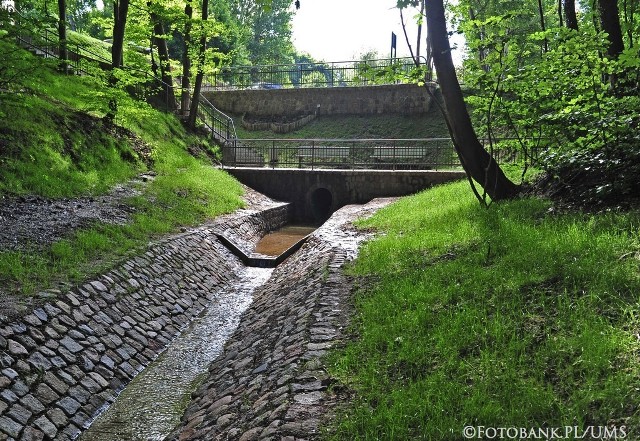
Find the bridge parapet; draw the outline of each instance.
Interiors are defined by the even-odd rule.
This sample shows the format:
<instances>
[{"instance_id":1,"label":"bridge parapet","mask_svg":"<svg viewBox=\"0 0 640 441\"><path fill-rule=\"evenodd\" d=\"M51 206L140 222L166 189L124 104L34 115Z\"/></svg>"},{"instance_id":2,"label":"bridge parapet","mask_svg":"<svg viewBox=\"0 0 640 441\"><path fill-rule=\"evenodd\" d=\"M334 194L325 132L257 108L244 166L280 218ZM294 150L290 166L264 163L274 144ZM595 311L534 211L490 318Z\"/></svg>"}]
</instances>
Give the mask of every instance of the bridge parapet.
<instances>
[{"instance_id":1,"label":"bridge parapet","mask_svg":"<svg viewBox=\"0 0 640 441\"><path fill-rule=\"evenodd\" d=\"M246 185L277 200L291 202L294 221L311 222L321 222L327 219L332 212L345 205L365 203L375 198L404 196L421 191L434 185L465 178L464 172L459 170L440 171L426 170L357 170L303 169L234 167L226 168L228 172Z\"/></svg>"},{"instance_id":2,"label":"bridge parapet","mask_svg":"<svg viewBox=\"0 0 640 441\"><path fill-rule=\"evenodd\" d=\"M223 149L223 166L267 166L273 168L309 168L399 170L435 170L461 166L452 144L450 138L426 138L422 139L243 139L233 144L227 144Z\"/></svg>"}]
</instances>

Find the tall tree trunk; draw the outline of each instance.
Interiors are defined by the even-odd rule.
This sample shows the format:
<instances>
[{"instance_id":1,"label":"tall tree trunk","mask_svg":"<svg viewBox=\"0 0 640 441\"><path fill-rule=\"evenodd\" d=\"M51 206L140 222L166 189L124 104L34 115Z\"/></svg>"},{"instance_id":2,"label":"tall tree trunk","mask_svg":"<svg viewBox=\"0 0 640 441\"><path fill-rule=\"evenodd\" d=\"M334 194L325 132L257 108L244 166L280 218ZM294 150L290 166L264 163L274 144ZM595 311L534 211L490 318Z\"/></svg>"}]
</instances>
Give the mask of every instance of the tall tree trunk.
<instances>
[{"instance_id":1,"label":"tall tree trunk","mask_svg":"<svg viewBox=\"0 0 640 441\"><path fill-rule=\"evenodd\" d=\"M418 61L418 65L420 63L421 51L422 29L422 22L424 14L425 2L427 0L421 0L420 5L420 17L418 25L417 33L416 46L416 57Z\"/></svg>"},{"instance_id":2,"label":"tall tree trunk","mask_svg":"<svg viewBox=\"0 0 640 441\"><path fill-rule=\"evenodd\" d=\"M184 44L182 62L183 68L181 89L182 87L181 96L181 110L183 116L187 115L190 105L190 80L191 60L189 54L189 49L191 42L191 23L193 12L191 4L191 0L186 0L185 13L186 17L186 21L183 36Z\"/></svg>"},{"instance_id":3,"label":"tall tree trunk","mask_svg":"<svg viewBox=\"0 0 640 441\"><path fill-rule=\"evenodd\" d=\"M199 45L199 53L197 71L191 105L189 113L188 126L195 130L197 114L200 98L201 88L204 74L203 70L205 61L205 55L207 39L207 36L204 29L202 29ZM208 18L208 0L203 0L202 5L202 18L203 26Z\"/></svg>"},{"instance_id":4,"label":"tall tree trunk","mask_svg":"<svg viewBox=\"0 0 640 441\"><path fill-rule=\"evenodd\" d=\"M114 24L112 50L112 68L117 68L123 66L123 52L125 28L129 4L129 0L116 0L114 3Z\"/></svg>"},{"instance_id":5,"label":"tall tree trunk","mask_svg":"<svg viewBox=\"0 0 640 441\"><path fill-rule=\"evenodd\" d=\"M598 0L598 9L601 29L608 34L609 45L607 49L607 53L610 58L615 59L623 52L624 48L620 23L618 5L617 0Z\"/></svg>"},{"instance_id":6,"label":"tall tree trunk","mask_svg":"<svg viewBox=\"0 0 640 441\"><path fill-rule=\"evenodd\" d=\"M565 23L567 28L573 29L577 31L578 29L578 23L576 13L575 4L575 0L563 0L563 6L565 18Z\"/></svg>"},{"instance_id":7,"label":"tall tree trunk","mask_svg":"<svg viewBox=\"0 0 640 441\"><path fill-rule=\"evenodd\" d=\"M154 24L154 31L153 41L158 49L158 54L162 84L163 96L168 111L174 111L177 106L173 92L171 70L167 41L165 35L164 27L157 14L151 12L151 19Z\"/></svg>"},{"instance_id":8,"label":"tall tree trunk","mask_svg":"<svg viewBox=\"0 0 640 441\"><path fill-rule=\"evenodd\" d=\"M633 36L634 22L635 0L631 0L631 5L628 5L627 0L624 0L623 7L624 15L625 27L627 31L627 37L629 41L629 47L634 47L634 34Z\"/></svg>"},{"instance_id":9,"label":"tall tree trunk","mask_svg":"<svg viewBox=\"0 0 640 441\"><path fill-rule=\"evenodd\" d=\"M609 44L607 48L607 56L612 59L616 60L623 51L624 47L618 9L617 0L598 0L598 7L599 19L602 31L607 32ZM610 84L615 93L620 93L621 85L618 74L614 73L609 76Z\"/></svg>"},{"instance_id":10,"label":"tall tree trunk","mask_svg":"<svg viewBox=\"0 0 640 441\"><path fill-rule=\"evenodd\" d=\"M438 80L443 97L445 110L445 115L456 151L467 174L480 185L494 201L516 197L519 191L519 187L507 178L496 162L480 143L474 130L465 104L452 59L451 52L446 25L445 12L442 0L432 0L427 4L426 15L427 31L431 41L433 59Z\"/></svg>"},{"instance_id":11,"label":"tall tree trunk","mask_svg":"<svg viewBox=\"0 0 640 441\"><path fill-rule=\"evenodd\" d=\"M558 0L558 5L557 9L559 18L559 27L561 27L565 24L564 23L562 8L562 0Z\"/></svg>"},{"instance_id":12,"label":"tall tree trunk","mask_svg":"<svg viewBox=\"0 0 640 441\"><path fill-rule=\"evenodd\" d=\"M66 0L58 0L58 12L59 16L58 25L59 49L60 69L66 72L67 68L68 55L67 48L66 18Z\"/></svg>"},{"instance_id":13,"label":"tall tree trunk","mask_svg":"<svg viewBox=\"0 0 640 441\"><path fill-rule=\"evenodd\" d=\"M540 17L541 29L543 33L546 32L546 27L545 22L544 11L542 3L542 0L538 0L539 15ZM546 37L547 36L545 36L543 44L544 44L543 49L545 53L548 52L548 41Z\"/></svg>"}]
</instances>

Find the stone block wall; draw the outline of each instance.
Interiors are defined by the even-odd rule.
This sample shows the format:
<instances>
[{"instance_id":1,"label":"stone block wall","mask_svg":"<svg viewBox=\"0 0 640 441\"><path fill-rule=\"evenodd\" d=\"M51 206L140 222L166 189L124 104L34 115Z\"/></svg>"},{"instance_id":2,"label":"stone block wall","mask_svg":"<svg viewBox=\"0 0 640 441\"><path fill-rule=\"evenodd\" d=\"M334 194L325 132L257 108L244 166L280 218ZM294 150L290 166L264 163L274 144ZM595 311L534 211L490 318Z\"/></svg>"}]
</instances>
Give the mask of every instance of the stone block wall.
<instances>
[{"instance_id":1,"label":"stone block wall","mask_svg":"<svg viewBox=\"0 0 640 441\"><path fill-rule=\"evenodd\" d=\"M154 243L144 252L118 266L104 275L66 292L51 291L42 295L50 298L18 320L0 322L0 440L73 440L103 407L114 400L120 390L162 351L169 342L216 296L216 292L234 278L234 274L241 263L215 238L214 229L233 231L239 240L256 241L269 230L279 227L288 215L286 205L278 204L263 212L245 212L245 216L225 216L212 224Z\"/></svg>"},{"instance_id":2,"label":"stone block wall","mask_svg":"<svg viewBox=\"0 0 640 441\"><path fill-rule=\"evenodd\" d=\"M223 112L234 114L248 114L261 116L311 114L324 115L357 114L361 115L390 113L401 114L425 114L430 108L430 97L425 87L412 84L392 85L349 87L281 89L271 90L224 90L204 93L205 97Z\"/></svg>"}]
</instances>

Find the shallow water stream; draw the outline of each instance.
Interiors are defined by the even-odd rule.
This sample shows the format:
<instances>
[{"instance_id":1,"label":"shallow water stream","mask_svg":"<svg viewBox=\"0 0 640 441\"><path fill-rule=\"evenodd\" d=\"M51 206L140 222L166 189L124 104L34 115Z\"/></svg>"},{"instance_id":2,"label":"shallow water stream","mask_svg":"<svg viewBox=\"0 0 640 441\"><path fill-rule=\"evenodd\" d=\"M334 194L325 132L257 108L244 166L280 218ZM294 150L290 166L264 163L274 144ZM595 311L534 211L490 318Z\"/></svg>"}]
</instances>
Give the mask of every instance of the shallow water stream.
<instances>
[{"instance_id":1,"label":"shallow water stream","mask_svg":"<svg viewBox=\"0 0 640 441\"><path fill-rule=\"evenodd\" d=\"M225 343L237 327L242 313L251 303L253 291L267 281L273 269L247 267L236 281L228 288L220 292L203 314L199 317L169 345L167 349L131 382L121 393L111 407L101 414L85 432L79 437L79 441L162 441L178 423L196 382L199 376L207 371L208 366L222 351Z\"/></svg>"},{"instance_id":2,"label":"shallow water stream","mask_svg":"<svg viewBox=\"0 0 640 441\"><path fill-rule=\"evenodd\" d=\"M266 235L260 240L256 246L255 251L257 253L270 256L278 256L284 252L300 240L314 231L317 227L297 225L289 225Z\"/></svg>"}]
</instances>

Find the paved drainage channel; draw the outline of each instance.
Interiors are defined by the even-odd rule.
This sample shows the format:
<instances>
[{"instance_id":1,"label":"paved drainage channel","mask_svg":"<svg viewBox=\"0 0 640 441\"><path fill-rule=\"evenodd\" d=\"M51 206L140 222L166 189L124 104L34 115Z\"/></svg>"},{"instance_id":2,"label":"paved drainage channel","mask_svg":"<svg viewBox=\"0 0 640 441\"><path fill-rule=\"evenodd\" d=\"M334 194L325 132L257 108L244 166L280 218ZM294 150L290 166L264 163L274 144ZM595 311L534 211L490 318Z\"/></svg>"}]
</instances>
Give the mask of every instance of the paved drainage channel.
<instances>
[{"instance_id":1,"label":"paved drainage channel","mask_svg":"<svg viewBox=\"0 0 640 441\"><path fill-rule=\"evenodd\" d=\"M222 351L226 341L238 325L241 314L251 304L253 291L267 281L273 270L269 268L253 268L247 267L237 280L228 288L222 291L213 303L178 337L169 346L166 351L137 376L121 393L113 405L103 412L81 436L80 441L114 441L163 440L178 423L188 401L189 396L200 376L206 372L209 365Z\"/></svg>"}]
</instances>

